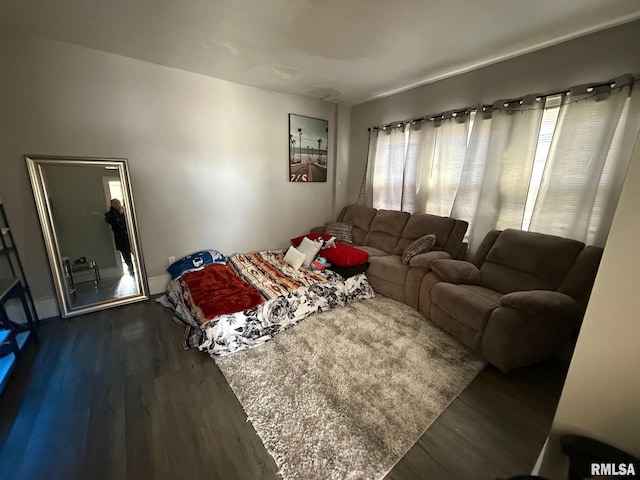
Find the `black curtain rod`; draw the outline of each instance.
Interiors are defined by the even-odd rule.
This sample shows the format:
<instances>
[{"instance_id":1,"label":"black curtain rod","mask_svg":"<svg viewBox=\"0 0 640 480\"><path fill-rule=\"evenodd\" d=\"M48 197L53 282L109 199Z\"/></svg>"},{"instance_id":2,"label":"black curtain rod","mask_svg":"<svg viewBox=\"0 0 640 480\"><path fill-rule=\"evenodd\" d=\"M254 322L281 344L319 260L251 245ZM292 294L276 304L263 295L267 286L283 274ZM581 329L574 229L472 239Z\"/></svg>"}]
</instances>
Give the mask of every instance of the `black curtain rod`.
<instances>
[{"instance_id":1,"label":"black curtain rod","mask_svg":"<svg viewBox=\"0 0 640 480\"><path fill-rule=\"evenodd\" d=\"M369 127L368 130L369 131L377 129L384 129L391 128L395 125L398 127L410 123L414 124L418 122L430 120L430 121L434 121L439 118L442 119L449 116L452 118L456 118L459 114L467 114L472 112L478 110L478 107L469 107L467 108L449 111L434 115L429 115L415 118L408 120L389 122L391 123L380 125L382 126Z\"/></svg>"},{"instance_id":2,"label":"black curtain rod","mask_svg":"<svg viewBox=\"0 0 640 480\"><path fill-rule=\"evenodd\" d=\"M413 124L427 120L434 121L437 119L443 119L449 115L454 118L461 114L467 114L476 111L481 107L483 111L489 108L502 108L493 104L482 104L476 107L470 107L448 111L433 115L427 115L407 120L397 121L392 122L378 126L369 127L368 131L391 128L395 125L400 127L409 123ZM537 94L534 100L540 101L544 98L562 95L570 95L574 89L584 88L587 93L591 93L595 90L605 87L616 88L620 88L634 83L640 78L626 74L609 81L596 84L588 84L580 85L560 91L544 94ZM523 104L524 98L532 95L526 95L522 97L510 100L505 100L503 104L505 108L515 103Z\"/></svg>"}]
</instances>

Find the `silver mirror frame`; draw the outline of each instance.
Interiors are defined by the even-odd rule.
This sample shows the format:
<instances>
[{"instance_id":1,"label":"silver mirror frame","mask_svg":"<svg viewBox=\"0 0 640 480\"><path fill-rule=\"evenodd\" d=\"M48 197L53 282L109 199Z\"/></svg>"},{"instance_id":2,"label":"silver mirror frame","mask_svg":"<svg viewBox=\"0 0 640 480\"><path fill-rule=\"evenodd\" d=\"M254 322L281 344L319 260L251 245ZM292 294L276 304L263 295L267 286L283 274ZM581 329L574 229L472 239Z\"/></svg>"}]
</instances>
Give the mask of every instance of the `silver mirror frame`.
<instances>
[{"instance_id":1,"label":"silver mirror frame","mask_svg":"<svg viewBox=\"0 0 640 480\"><path fill-rule=\"evenodd\" d=\"M71 157L32 155L25 155L28 170L41 227L58 300L61 316L65 318L124 305L149 299L149 291L135 215L135 209L128 168L127 159L111 158ZM129 210L126 216L128 230L130 237L134 264L139 275L138 284L140 288L139 294L78 307L72 307L67 288L65 288L66 281L51 208L48 197L42 167L57 165L65 166L78 165L109 167L118 170Z\"/></svg>"}]
</instances>

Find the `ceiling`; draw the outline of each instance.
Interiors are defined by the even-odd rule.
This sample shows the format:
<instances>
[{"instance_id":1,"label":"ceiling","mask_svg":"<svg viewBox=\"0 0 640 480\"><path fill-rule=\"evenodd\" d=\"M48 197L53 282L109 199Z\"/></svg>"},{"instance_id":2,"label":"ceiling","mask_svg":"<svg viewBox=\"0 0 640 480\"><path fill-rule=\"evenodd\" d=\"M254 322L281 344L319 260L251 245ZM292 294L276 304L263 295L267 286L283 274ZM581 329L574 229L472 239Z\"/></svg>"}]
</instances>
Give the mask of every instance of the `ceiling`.
<instances>
[{"instance_id":1,"label":"ceiling","mask_svg":"<svg viewBox=\"0 0 640 480\"><path fill-rule=\"evenodd\" d=\"M0 27L26 34L59 40L243 84L286 93L308 95L334 102L359 103L469 70L592 32L640 18L640 0L398 0L163 0L3 0L0 4Z\"/></svg>"}]
</instances>

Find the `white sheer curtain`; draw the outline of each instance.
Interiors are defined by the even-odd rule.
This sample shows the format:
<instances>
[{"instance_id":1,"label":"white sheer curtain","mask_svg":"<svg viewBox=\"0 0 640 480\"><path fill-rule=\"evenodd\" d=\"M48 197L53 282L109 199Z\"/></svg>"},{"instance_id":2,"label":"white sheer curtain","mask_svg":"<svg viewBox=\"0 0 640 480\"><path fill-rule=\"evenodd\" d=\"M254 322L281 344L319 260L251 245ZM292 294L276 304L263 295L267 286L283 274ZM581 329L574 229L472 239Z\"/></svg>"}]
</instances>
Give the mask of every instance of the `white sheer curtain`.
<instances>
[{"instance_id":1,"label":"white sheer curtain","mask_svg":"<svg viewBox=\"0 0 640 480\"><path fill-rule=\"evenodd\" d=\"M537 101L533 95L514 105L509 104L503 109L488 109L477 113L468 147L459 187L452 211L452 217L469 221L470 225L468 240L470 252L474 252L486 234L492 229L521 228L523 221L543 112L544 99ZM496 105L502 105L505 101L497 101Z\"/></svg>"},{"instance_id":2,"label":"white sheer curtain","mask_svg":"<svg viewBox=\"0 0 640 480\"><path fill-rule=\"evenodd\" d=\"M409 132L408 145L405 166L405 176L403 196L403 210L410 212L424 212L449 217L453 205L465 157L469 123L467 113L461 113L453 117L438 121L419 122L412 124Z\"/></svg>"},{"instance_id":3,"label":"white sheer curtain","mask_svg":"<svg viewBox=\"0 0 640 480\"><path fill-rule=\"evenodd\" d=\"M365 204L378 208L428 213L467 220L470 224L468 240L472 254L489 230L513 228L558 235L601 246L605 243L640 126L640 93L632 93L633 80L627 76L601 86L573 88L570 95L542 97L529 96L517 101L497 101L494 108L478 111L469 137L470 115L466 113L438 115L435 119L399 124L371 133L367 175L365 181Z\"/></svg>"},{"instance_id":4,"label":"white sheer curtain","mask_svg":"<svg viewBox=\"0 0 640 480\"><path fill-rule=\"evenodd\" d=\"M401 210L406 146L406 138L404 125L398 128L388 128L378 132L375 144L375 164L372 174L372 204L374 208L379 208L395 210Z\"/></svg>"},{"instance_id":5,"label":"white sheer curtain","mask_svg":"<svg viewBox=\"0 0 640 480\"><path fill-rule=\"evenodd\" d=\"M369 130L369 141L367 159L367 163L365 167L365 175L358 199L358 203L362 195L364 205L371 207L373 206L373 179L375 168L377 152L377 145L379 132L378 128L373 128Z\"/></svg>"},{"instance_id":6,"label":"white sheer curtain","mask_svg":"<svg viewBox=\"0 0 640 480\"><path fill-rule=\"evenodd\" d=\"M630 98L631 84L621 88L611 89L608 85L582 96L577 94L585 92L585 88L575 89L561 107L549 154L545 166L529 229L579 240L589 244L604 245L611 223L638 130L639 116L637 99Z\"/></svg>"}]
</instances>

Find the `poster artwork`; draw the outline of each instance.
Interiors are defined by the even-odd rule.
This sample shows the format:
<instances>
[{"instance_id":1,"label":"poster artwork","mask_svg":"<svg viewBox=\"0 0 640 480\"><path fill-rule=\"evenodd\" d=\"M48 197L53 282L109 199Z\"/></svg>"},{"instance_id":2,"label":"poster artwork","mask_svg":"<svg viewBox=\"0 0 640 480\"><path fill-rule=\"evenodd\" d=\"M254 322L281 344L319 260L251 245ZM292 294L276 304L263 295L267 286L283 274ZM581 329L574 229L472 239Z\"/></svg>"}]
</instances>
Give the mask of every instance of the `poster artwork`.
<instances>
[{"instance_id":1,"label":"poster artwork","mask_svg":"<svg viewBox=\"0 0 640 480\"><path fill-rule=\"evenodd\" d=\"M326 182L327 178L328 148L328 121L289 113L289 181L294 182Z\"/></svg>"}]
</instances>

